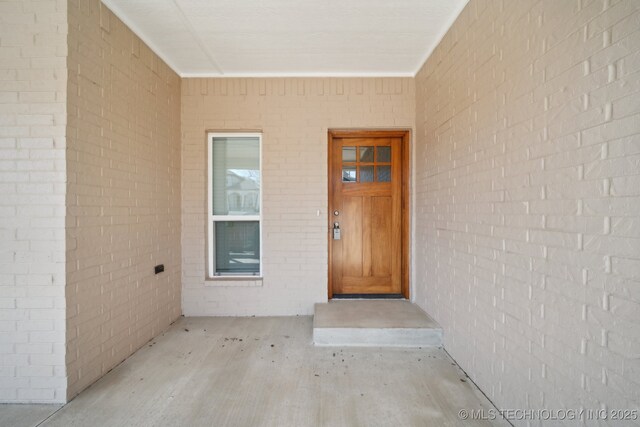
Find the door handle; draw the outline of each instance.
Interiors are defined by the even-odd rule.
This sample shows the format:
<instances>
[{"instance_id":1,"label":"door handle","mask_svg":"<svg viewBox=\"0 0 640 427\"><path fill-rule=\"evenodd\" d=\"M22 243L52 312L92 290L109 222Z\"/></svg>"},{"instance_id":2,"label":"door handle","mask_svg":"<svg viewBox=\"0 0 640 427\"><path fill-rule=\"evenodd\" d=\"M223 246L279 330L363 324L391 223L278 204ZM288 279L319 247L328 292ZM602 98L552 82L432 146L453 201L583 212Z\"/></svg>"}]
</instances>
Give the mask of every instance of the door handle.
<instances>
[{"instance_id":1,"label":"door handle","mask_svg":"<svg viewBox=\"0 0 640 427\"><path fill-rule=\"evenodd\" d=\"M341 238L341 230L338 222L335 222L333 226L333 239L336 240L340 240Z\"/></svg>"}]
</instances>

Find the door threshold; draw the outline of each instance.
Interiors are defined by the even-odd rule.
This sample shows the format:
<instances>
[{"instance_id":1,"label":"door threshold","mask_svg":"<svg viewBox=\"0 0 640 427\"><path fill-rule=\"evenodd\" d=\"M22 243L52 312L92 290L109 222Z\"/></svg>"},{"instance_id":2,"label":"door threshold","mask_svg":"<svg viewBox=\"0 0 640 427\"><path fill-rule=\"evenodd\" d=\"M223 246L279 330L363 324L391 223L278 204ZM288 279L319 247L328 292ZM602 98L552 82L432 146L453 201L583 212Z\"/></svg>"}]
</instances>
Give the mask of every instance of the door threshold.
<instances>
[{"instance_id":1,"label":"door threshold","mask_svg":"<svg viewBox=\"0 0 640 427\"><path fill-rule=\"evenodd\" d=\"M405 299L402 294L334 294L332 299Z\"/></svg>"}]
</instances>

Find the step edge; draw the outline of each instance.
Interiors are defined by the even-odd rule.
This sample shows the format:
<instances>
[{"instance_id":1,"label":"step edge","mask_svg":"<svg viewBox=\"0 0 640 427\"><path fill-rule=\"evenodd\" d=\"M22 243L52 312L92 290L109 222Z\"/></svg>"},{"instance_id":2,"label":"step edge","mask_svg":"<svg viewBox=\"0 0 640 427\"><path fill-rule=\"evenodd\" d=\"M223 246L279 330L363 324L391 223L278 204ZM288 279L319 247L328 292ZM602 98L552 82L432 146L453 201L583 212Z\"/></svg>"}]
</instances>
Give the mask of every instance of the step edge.
<instances>
[{"instance_id":1,"label":"step edge","mask_svg":"<svg viewBox=\"0 0 640 427\"><path fill-rule=\"evenodd\" d=\"M348 329L359 330L414 330L422 331L423 330L430 331L443 331L443 327L385 327L365 326L361 327L357 326L327 326L329 327L321 326L315 326L314 324L313 329L316 330L329 330L333 329L340 330Z\"/></svg>"}]
</instances>

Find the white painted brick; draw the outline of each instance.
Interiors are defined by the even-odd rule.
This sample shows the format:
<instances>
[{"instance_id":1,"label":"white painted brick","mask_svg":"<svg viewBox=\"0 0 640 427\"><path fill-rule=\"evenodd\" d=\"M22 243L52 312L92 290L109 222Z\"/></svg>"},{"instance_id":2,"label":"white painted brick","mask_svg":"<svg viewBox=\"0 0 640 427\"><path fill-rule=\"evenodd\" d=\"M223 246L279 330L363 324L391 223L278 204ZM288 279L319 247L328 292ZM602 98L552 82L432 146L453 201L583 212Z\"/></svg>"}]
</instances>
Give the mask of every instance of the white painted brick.
<instances>
[{"instance_id":1,"label":"white painted brick","mask_svg":"<svg viewBox=\"0 0 640 427\"><path fill-rule=\"evenodd\" d=\"M23 321L18 324L18 331L50 331L54 330L54 322L51 320L32 320L30 321Z\"/></svg>"},{"instance_id":2,"label":"white painted brick","mask_svg":"<svg viewBox=\"0 0 640 427\"><path fill-rule=\"evenodd\" d=\"M39 366L61 366L65 364L65 357L59 354L31 354L29 358L30 362L34 365ZM56 381L66 386L66 382L60 382L61 379L54 376L51 380ZM32 378L35 377L45 378L47 376L41 375L36 376L32 376ZM33 379L32 382L33 385Z\"/></svg>"},{"instance_id":3,"label":"white painted brick","mask_svg":"<svg viewBox=\"0 0 640 427\"><path fill-rule=\"evenodd\" d=\"M1 368L0 369L0 377L14 377L15 375L15 368L13 367L3 367Z\"/></svg>"},{"instance_id":4,"label":"white painted brick","mask_svg":"<svg viewBox=\"0 0 640 427\"><path fill-rule=\"evenodd\" d=\"M0 333L0 337L3 343L11 344L24 343L28 342L29 337L28 333L24 332L12 331L4 332Z\"/></svg>"},{"instance_id":5,"label":"white painted brick","mask_svg":"<svg viewBox=\"0 0 640 427\"><path fill-rule=\"evenodd\" d=\"M5 401L16 401L17 399L17 389L18 388L14 387L6 386L9 388L1 387L0 388L0 400Z\"/></svg>"},{"instance_id":6,"label":"white painted brick","mask_svg":"<svg viewBox=\"0 0 640 427\"><path fill-rule=\"evenodd\" d=\"M66 378L55 377L36 376L38 377L31 377L30 379L29 386L34 389L54 389L56 392L61 389L62 390L66 389Z\"/></svg>"},{"instance_id":7,"label":"white painted brick","mask_svg":"<svg viewBox=\"0 0 640 427\"><path fill-rule=\"evenodd\" d=\"M9 332L16 331L16 322L12 321L0 321L0 332Z\"/></svg>"},{"instance_id":8,"label":"white painted brick","mask_svg":"<svg viewBox=\"0 0 640 427\"><path fill-rule=\"evenodd\" d=\"M53 351L53 347L51 344L43 343L26 343L24 344L17 344L15 349L17 354L51 354Z\"/></svg>"},{"instance_id":9,"label":"white painted brick","mask_svg":"<svg viewBox=\"0 0 640 427\"><path fill-rule=\"evenodd\" d=\"M2 386L0 390L4 389L13 388L11 389L25 388L29 386L29 378L23 377L11 377L9 378L3 378Z\"/></svg>"},{"instance_id":10,"label":"white painted brick","mask_svg":"<svg viewBox=\"0 0 640 427\"><path fill-rule=\"evenodd\" d=\"M55 390L50 388L37 389L29 387L30 388L24 388L18 389L17 399L21 401L38 402L48 402L55 401Z\"/></svg>"},{"instance_id":11,"label":"white painted brick","mask_svg":"<svg viewBox=\"0 0 640 427\"><path fill-rule=\"evenodd\" d=\"M61 3L55 0L45 0L37 2L2 2L2 20L12 24L0 26L0 62L0 96L1 118L0 133L4 136L0 145L0 166L2 183L0 202L4 228L0 233L4 248L8 248L14 255L10 263L2 265L3 273L0 289L0 320L14 322L16 332L12 335L3 334L0 338L2 347L13 346L17 354L0 358L0 370L18 382L2 381L0 399L7 401L30 401L28 393L30 381L43 373L49 378L57 367L57 383L49 389L40 391L33 398L39 401L60 402L64 399L55 399L55 389L64 388L65 377L64 366L64 310L53 311L44 319L37 319L41 307L53 307L56 303L55 298L37 293L37 286L42 284L41 275L32 275L30 265L39 265L46 277L46 285L57 290L49 295L63 295L64 281L51 282L51 272L64 272L64 187L54 187L50 174L38 176L37 170L56 170L57 182L65 182L64 143L66 130L61 119L66 113L66 39L64 35L46 36L47 42L37 47L51 28L67 28L66 5L47 21L35 19L38 15L58 8ZM30 345L47 347L51 355L51 344L34 342L39 337L30 335L39 331L54 332L54 336L46 337L46 341L57 343L57 359L45 369L34 368L28 358ZM46 247L30 246L30 242L39 239L32 230L36 226L48 242ZM29 61L26 56L39 56L41 61ZM2 250L1 262L5 264L7 253Z\"/></svg>"},{"instance_id":12,"label":"white painted brick","mask_svg":"<svg viewBox=\"0 0 640 427\"><path fill-rule=\"evenodd\" d=\"M17 367L17 377L49 377L53 376L53 368L50 366L44 366L30 365L32 366Z\"/></svg>"}]
</instances>

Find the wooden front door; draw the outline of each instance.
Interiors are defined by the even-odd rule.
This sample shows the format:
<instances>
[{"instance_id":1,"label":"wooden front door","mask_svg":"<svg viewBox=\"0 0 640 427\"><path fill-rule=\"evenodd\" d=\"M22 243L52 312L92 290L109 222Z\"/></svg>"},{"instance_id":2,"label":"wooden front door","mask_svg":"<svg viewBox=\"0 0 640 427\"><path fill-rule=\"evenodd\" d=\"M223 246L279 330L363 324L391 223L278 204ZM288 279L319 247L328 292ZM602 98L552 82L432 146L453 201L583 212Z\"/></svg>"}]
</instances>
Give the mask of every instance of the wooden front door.
<instances>
[{"instance_id":1,"label":"wooden front door","mask_svg":"<svg viewBox=\"0 0 640 427\"><path fill-rule=\"evenodd\" d=\"M329 135L329 243L330 250L329 269L329 296L351 294L401 294L408 298L408 211L407 207L408 171L408 131L331 131Z\"/></svg>"}]
</instances>

